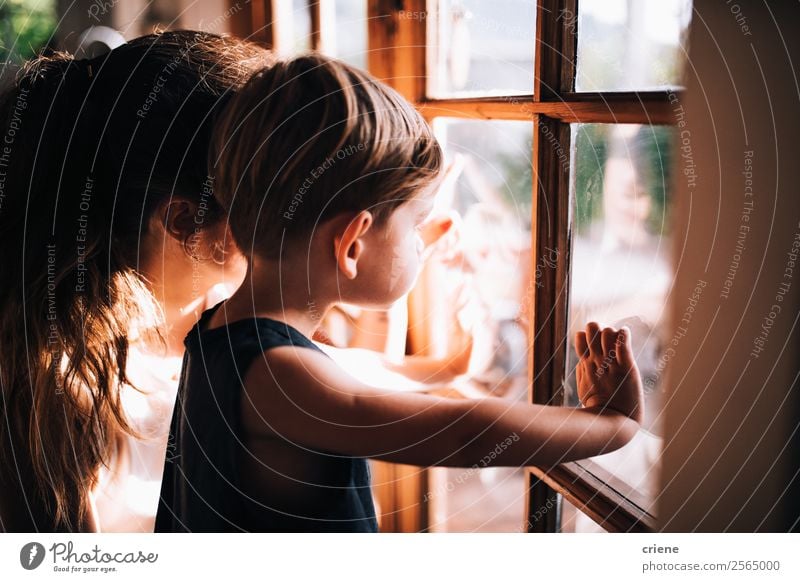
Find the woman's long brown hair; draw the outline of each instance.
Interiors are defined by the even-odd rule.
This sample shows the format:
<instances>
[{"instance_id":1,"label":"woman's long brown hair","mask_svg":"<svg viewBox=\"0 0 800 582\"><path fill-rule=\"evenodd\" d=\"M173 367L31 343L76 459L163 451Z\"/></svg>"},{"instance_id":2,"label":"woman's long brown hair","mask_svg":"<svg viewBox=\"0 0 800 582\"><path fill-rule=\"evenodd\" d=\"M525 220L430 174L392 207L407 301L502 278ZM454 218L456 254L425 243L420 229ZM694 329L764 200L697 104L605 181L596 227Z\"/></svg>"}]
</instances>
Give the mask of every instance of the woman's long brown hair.
<instances>
[{"instance_id":1,"label":"woman's long brown hair","mask_svg":"<svg viewBox=\"0 0 800 582\"><path fill-rule=\"evenodd\" d=\"M0 530L72 531L87 528L88 492L95 484L100 466L109 462L119 434L132 433L120 400L121 386L129 384L126 372L130 333L161 321L157 303L137 269L140 239L155 212L174 196L199 201L207 175L206 158L212 123L227 99L268 56L257 46L227 37L191 31L175 31L143 36L92 60L76 60L65 52L40 57L26 64L0 99L0 420L0 494ZM207 199L202 223L207 227L223 217L223 210Z\"/></svg>"}]
</instances>

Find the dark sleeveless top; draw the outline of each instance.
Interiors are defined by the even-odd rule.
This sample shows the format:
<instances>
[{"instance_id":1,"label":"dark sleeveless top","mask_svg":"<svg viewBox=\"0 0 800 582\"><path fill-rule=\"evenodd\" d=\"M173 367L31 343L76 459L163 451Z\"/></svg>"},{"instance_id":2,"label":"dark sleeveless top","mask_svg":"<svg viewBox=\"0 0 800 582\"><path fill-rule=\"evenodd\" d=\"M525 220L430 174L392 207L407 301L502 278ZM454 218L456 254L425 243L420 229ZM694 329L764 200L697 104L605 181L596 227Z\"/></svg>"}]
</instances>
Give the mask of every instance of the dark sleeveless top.
<instances>
[{"instance_id":1,"label":"dark sleeveless top","mask_svg":"<svg viewBox=\"0 0 800 582\"><path fill-rule=\"evenodd\" d=\"M299 331L285 323L263 318L240 320L209 330L204 328L218 305L204 313L185 339L185 351L177 398L172 419L155 528L155 532L228 532L251 531L284 532L377 532L377 523L371 493L369 467L366 459L338 455L295 445L302 454L331 468L314 487L321 493L304 511L297 511L298 503L291 510L270 503L269 499L254 500L242 491L237 460L241 454L249 454L244 443L240 417L242 383L250 364L266 350L279 346L300 346L325 353Z\"/></svg>"}]
</instances>

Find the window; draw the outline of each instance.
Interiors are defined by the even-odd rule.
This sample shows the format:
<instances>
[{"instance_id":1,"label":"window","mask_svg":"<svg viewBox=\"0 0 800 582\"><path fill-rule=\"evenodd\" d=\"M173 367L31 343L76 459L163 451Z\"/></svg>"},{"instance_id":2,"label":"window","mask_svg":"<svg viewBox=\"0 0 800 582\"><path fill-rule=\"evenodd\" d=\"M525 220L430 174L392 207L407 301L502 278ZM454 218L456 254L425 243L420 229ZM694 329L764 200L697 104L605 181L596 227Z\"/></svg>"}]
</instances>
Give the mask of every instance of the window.
<instances>
[{"instance_id":1,"label":"window","mask_svg":"<svg viewBox=\"0 0 800 582\"><path fill-rule=\"evenodd\" d=\"M634 2L626 0L582 0L576 15L565 11L561 14L576 23L578 27L576 89L580 91L631 91L663 88L680 84L686 34L691 13L691 2L687 0L641 0Z\"/></svg>"},{"instance_id":2,"label":"window","mask_svg":"<svg viewBox=\"0 0 800 582\"><path fill-rule=\"evenodd\" d=\"M363 68L367 68L367 30L368 26L367 0L261 0L254 3L243 25L233 32L270 47L279 54L291 54L314 50L339 58L349 63Z\"/></svg>"},{"instance_id":3,"label":"window","mask_svg":"<svg viewBox=\"0 0 800 582\"><path fill-rule=\"evenodd\" d=\"M291 29L286 33L291 37L292 41L291 48L292 52L303 52L311 49L312 42L311 17L306 0L292 0L291 4L292 16L290 21L291 25Z\"/></svg>"},{"instance_id":4,"label":"window","mask_svg":"<svg viewBox=\"0 0 800 582\"><path fill-rule=\"evenodd\" d=\"M327 53L358 67L367 68L367 2L339 0L335 3L335 10L332 16L333 21L325 49Z\"/></svg>"},{"instance_id":5,"label":"window","mask_svg":"<svg viewBox=\"0 0 800 582\"><path fill-rule=\"evenodd\" d=\"M666 126L591 124L574 124L572 128L573 158L571 186L574 206L569 324L569 338L589 320L596 320L615 327L627 325L631 328L635 354L644 381L646 414L644 427L633 441L618 451L577 464L589 471L610 473L635 495L638 504L649 513L654 512L661 441L663 373L674 338L666 336L665 305L672 278L669 254L671 250L669 210L673 199L670 186L670 155L675 130ZM577 361L574 351L569 349L565 391L566 404L577 406L574 369Z\"/></svg>"},{"instance_id":6,"label":"window","mask_svg":"<svg viewBox=\"0 0 800 582\"><path fill-rule=\"evenodd\" d=\"M543 471L537 469L393 469L377 473L383 531L647 531L654 524L653 483L658 470L660 385L669 338L664 338L664 300L673 276L669 260L671 207L677 192L671 192L673 165L670 155L681 113L681 81L685 35L691 14L690 0L422 0L320 1L308 2L311 47L365 66L412 101L433 125L459 175L440 203L460 212L470 241L457 261L427 267L409 301L409 346L415 353L444 351L449 302L442 299L451 288L468 281L488 321L480 339L491 354L468 382L472 389L497 396L560 406L575 405L572 331L593 317L608 325L630 324L646 387L649 424L631 444L615 453ZM273 18L289 0L264 0L257 4L252 30L271 46L291 45L278 34L282 20Z\"/></svg>"},{"instance_id":7,"label":"window","mask_svg":"<svg viewBox=\"0 0 800 582\"><path fill-rule=\"evenodd\" d=\"M451 190L440 192L438 203L457 211L462 218L460 253L443 262L434 260L428 263L426 275L438 284L426 286L424 302L427 307L422 318L429 326L428 336L436 348L443 349L449 317L473 318L465 323L473 330L476 351L480 352L481 366L469 377L472 383L498 397L521 401L528 398L527 326L522 324L531 251L530 214L532 124L518 121L480 121L437 117L433 125L449 162L455 164L458 176ZM427 499L431 531L512 531L519 527L519 518L525 511L525 470L501 467L483 468L479 465L471 468L435 468L430 470ZM454 315L449 308L446 288L461 287L477 305L469 304Z\"/></svg>"},{"instance_id":8,"label":"window","mask_svg":"<svg viewBox=\"0 0 800 582\"><path fill-rule=\"evenodd\" d=\"M440 97L447 96L528 94L533 86L533 62L535 50L534 36L530 34L535 22L536 5L534 0L502 0L491 2L479 0L439 0L430 3L426 13L428 64L427 79L429 95Z\"/></svg>"}]
</instances>

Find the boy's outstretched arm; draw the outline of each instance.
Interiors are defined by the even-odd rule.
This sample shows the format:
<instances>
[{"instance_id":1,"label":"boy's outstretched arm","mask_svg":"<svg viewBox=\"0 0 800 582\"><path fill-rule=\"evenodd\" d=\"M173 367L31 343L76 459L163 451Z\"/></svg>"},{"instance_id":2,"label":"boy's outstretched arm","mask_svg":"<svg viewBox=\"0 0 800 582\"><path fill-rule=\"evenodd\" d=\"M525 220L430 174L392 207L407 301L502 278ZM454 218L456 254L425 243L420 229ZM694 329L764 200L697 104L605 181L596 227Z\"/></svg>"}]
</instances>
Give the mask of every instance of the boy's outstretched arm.
<instances>
[{"instance_id":1,"label":"boy's outstretched arm","mask_svg":"<svg viewBox=\"0 0 800 582\"><path fill-rule=\"evenodd\" d=\"M630 334L591 324L575 338L579 356L579 396L587 407L578 409L517 403L497 398L459 400L413 393L398 393L365 386L346 374L325 356L307 348L274 347L257 360L246 374L242 413L243 426L250 436L283 438L305 446L330 452L424 466L472 466L478 464L498 466L536 465L546 467L615 450L633 438L641 423L642 383L631 351ZM485 458L510 436L514 442L486 463Z\"/></svg>"}]
</instances>

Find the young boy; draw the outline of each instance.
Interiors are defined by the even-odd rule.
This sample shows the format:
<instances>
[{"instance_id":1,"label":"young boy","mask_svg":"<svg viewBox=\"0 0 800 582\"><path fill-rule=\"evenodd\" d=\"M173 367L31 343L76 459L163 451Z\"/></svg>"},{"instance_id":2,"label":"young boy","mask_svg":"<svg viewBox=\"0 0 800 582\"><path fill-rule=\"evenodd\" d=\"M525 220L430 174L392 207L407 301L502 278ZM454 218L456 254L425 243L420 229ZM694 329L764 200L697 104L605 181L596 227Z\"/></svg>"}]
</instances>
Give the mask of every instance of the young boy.
<instances>
[{"instance_id":1,"label":"young boy","mask_svg":"<svg viewBox=\"0 0 800 582\"><path fill-rule=\"evenodd\" d=\"M385 309L410 290L417 274L423 245L418 233L431 210L442 168L442 152L423 118L395 92L359 70L320 56L304 56L276 64L256 74L229 106L216 129L210 163L216 174L216 195L229 212L230 232L250 263L245 281L231 298L208 311L186 338L186 354L171 431L156 531L377 531L367 458L425 466L471 467L509 436L519 437L493 461L494 466L551 465L615 450L633 438L642 419L642 386L627 330L602 329L592 322L574 340L581 358L577 372L581 409L540 406L497 399L463 400L371 388L348 376L309 339L326 311L338 302Z\"/></svg>"}]
</instances>

